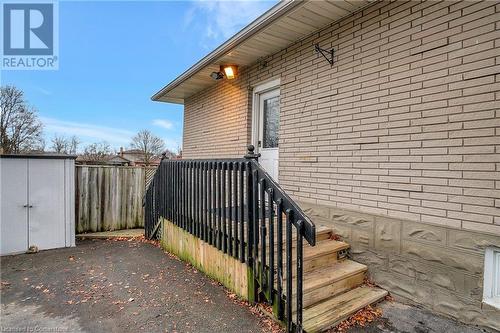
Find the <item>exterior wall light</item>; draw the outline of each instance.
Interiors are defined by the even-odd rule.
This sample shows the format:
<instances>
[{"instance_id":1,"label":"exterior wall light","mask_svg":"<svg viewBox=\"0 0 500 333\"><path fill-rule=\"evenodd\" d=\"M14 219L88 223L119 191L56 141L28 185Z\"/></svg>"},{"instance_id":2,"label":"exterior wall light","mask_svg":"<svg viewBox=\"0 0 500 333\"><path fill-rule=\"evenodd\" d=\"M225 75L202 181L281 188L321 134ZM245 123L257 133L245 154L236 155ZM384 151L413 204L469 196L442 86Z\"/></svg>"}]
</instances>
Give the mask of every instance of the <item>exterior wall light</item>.
<instances>
[{"instance_id":1,"label":"exterior wall light","mask_svg":"<svg viewBox=\"0 0 500 333\"><path fill-rule=\"evenodd\" d=\"M238 66L234 65L225 65L221 66L221 69L224 73L227 79L233 79L236 77L237 73Z\"/></svg>"},{"instance_id":2,"label":"exterior wall light","mask_svg":"<svg viewBox=\"0 0 500 333\"><path fill-rule=\"evenodd\" d=\"M213 80L220 80L224 78L224 74L221 72L215 72L215 71L211 73L210 76Z\"/></svg>"},{"instance_id":3,"label":"exterior wall light","mask_svg":"<svg viewBox=\"0 0 500 333\"><path fill-rule=\"evenodd\" d=\"M215 71L210 74L210 77L214 80L220 80L224 78L225 77L230 80L236 78L238 71L238 66L236 65L222 65L224 66L220 66L220 71L216 72Z\"/></svg>"}]
</instances>

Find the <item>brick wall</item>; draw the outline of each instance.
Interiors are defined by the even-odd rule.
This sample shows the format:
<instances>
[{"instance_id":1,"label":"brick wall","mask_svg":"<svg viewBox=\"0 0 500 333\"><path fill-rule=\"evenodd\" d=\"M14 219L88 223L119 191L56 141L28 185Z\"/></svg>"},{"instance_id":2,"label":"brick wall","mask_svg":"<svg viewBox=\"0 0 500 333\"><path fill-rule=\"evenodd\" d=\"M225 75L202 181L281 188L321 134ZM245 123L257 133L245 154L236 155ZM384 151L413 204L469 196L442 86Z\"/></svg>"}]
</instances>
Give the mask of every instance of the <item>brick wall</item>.
<instances>
[{"instance_id":1,"label":"brick wall","mask_svg":"<svg viewBox=\"0 0 500 333\"><path fill-rule=\"evenodd\" d=\"M225 80L187 100L185 104L183 136L183 158L208 158L243 157L250 138L251 127L248 114L250 93L245 86L245 80L239 79L231 81Z\"/></svg>"},{"instance_id":2,"label":"brick wall","mask_svg":"<svg viewBox=\"0 0 500 333\"><path fill-rule=\"evenodd\" d=\"M184 153L185 157L240 157L250 139L250 107L251 87L269 78L281 77L280 183L292 196L303 201L415 221L444 225L450 227L500 234L500 4L494 1L397 2L379 2L322 30L268 58L265 66L261 63L242 70L238 80L220 82L187 100L185 104ZM312 51L316 42L324 48L335 48L336 54L334 67Z\"/></svg>"}]
</instances>

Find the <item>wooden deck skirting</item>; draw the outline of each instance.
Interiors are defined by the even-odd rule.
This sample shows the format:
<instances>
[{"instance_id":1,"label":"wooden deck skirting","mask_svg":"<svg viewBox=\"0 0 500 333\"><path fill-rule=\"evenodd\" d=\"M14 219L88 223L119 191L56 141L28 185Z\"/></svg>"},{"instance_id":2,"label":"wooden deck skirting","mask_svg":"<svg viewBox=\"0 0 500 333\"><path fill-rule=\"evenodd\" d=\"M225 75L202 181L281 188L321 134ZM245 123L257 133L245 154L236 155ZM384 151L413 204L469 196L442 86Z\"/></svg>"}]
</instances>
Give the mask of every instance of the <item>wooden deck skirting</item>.
<instances>
[{"instance_id":1,"label":"wooden deck skirting","mask_svg":"<svg viewBox=\"0 0 500 333\"><path fill-rule=\"evenodd\" d=\"M243 263L236 259L226 254L209 244L194 236L165 219L162 219L162 225L161 244L162 248L171 253L176 255L182 260L190 263L199 270L216 280L245 300L249 299L248 267Z\"/></svg>"}]
</instances>

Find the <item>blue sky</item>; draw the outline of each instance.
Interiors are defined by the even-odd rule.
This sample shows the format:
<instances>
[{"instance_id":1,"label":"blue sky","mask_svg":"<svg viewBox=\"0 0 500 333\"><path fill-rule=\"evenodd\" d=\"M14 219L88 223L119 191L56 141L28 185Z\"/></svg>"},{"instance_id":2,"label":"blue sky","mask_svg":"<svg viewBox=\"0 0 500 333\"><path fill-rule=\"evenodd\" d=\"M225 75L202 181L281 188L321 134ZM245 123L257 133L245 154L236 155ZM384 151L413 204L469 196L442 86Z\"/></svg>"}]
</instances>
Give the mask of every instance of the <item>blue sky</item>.
<instances>
[{"instance_id":1,"label":"blue sky","mask_svg":"<svg viewBox=\"0 0 500 333\"><path fill-rule=\"evenodd\" d=\"M37 108L43 124L48 147L54 134L80 137L82 145L105 140L117 149L121 146L127 147L132 136L141 129L148 129L164 139L168 148L175 149L182 143L182 128L183 106L154 102L149 99L153 94L209 52L261 14L274 5L275 1L95 1L60 1L59 6L59 71L2 71L1 76L1 85L12 84L23 90L29 103Z\"/></svg>"}]
</instances>

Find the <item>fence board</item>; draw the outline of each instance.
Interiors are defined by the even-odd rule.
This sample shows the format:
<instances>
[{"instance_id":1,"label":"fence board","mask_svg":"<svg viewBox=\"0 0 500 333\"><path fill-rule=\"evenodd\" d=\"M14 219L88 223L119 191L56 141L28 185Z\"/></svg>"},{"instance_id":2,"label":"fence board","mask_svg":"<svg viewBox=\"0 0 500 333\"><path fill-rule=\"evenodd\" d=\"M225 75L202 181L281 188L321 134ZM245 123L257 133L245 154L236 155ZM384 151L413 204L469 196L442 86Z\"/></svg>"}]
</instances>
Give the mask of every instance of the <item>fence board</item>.
<instances>
[{"instance_id":1,"label":"fence board","mask_svg":"<svg viewBox=\"0 0 500 333\"><path fill-rule=\"evenodd\" d=\"M155 172L155 168L130 167L98 166L81 165L76 167L76 224L76 233L106 231L134 228L142 228L144 224L142 201L146 187Z\"/></svg>"}]
</instances>

